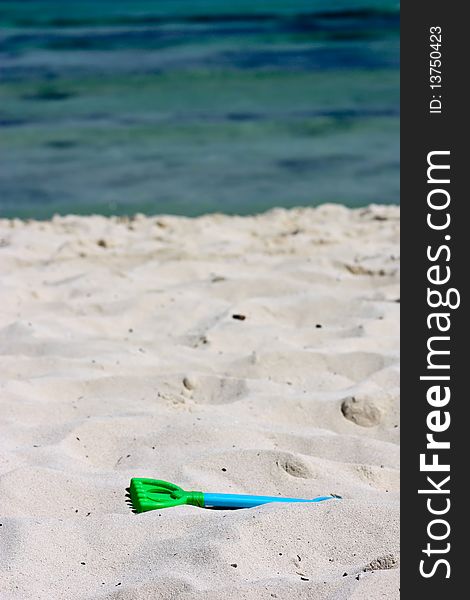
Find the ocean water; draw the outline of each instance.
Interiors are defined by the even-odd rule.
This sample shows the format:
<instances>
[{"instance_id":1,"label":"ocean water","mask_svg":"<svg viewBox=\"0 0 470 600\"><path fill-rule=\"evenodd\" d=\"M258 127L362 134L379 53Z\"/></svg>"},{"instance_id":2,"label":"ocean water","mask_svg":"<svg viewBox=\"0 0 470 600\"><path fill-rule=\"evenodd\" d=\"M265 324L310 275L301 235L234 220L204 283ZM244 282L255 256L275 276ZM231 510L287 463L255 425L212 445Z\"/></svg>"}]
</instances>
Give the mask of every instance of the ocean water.
<instances>
[{"instance_id":1,"label":"ocean water","mask_svg":"<svg viewBox=\"0 0 470 600\"><path fill-rule=\"evenodd\" d=\"M46 219L56 213L101 214L166 213L194 215L210 212L248 214L279 206L314 205L329 201L358 207L372 202L398 203L399 194L399 3L382 0L151 0L0 0L0 216Z\"/></svg>"}]
</instances>

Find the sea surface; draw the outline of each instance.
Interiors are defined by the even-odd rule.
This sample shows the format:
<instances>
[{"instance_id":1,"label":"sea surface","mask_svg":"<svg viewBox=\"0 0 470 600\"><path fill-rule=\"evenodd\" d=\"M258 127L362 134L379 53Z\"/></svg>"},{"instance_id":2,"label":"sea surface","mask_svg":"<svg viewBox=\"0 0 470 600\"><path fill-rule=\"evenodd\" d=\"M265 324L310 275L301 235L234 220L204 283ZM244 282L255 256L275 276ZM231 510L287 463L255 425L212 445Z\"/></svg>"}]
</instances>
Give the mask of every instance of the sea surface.
<instances>
[{"instance_id":1,"label":"sea surface","mask_svg":"<svg viewBox=\"0 0 470 600\"><path fill-rule=\"evenodd\" d=\"M69 0L0 0L0 216L45 219L56 213L101 214L167 213L193 215L211 212L250 214L276 206L314 205L330 201L358 207L372 202L398 203L399 194L399 5L387 0Z\"/></svg>"}]
</instances>

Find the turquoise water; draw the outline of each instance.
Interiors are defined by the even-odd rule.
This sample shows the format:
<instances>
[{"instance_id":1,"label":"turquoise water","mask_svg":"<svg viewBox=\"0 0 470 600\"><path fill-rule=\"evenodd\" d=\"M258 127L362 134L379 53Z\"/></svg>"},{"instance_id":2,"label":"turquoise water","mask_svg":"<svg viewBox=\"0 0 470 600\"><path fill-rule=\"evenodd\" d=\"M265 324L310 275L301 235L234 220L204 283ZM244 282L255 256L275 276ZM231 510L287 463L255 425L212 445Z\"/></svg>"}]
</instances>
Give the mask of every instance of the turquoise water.
<instances>
[{"instance_id":1,"label":"turquoise water","mask_svg":"<svg viewBox=\"0 0 470 600\"><path fill-rule=\"evenodd\" d=\"M399 84L399 19L397 2L378 1L248 0L152 0L0 1L0 213L4 216L46 218L55 213L169 213L193 215L214 211L243 214L261 211L274 206L313 205L327 201L359 206L372 202L397 203L399 194L398 130Z\"/></svg>"}]
</instances>

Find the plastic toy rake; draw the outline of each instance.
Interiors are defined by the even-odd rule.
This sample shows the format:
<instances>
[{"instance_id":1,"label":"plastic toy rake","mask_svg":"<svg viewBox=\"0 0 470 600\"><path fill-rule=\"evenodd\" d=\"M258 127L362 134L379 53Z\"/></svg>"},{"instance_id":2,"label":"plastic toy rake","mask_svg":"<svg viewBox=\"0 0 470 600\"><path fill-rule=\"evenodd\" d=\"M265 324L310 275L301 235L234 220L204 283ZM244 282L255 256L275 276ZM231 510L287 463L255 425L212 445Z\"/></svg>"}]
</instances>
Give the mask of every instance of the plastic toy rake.
<instances>
[{"instance_id":1,"label":"plastic toy rake","mask_svg":"<svg viewBox=\"0 0 470 600\"><path fill-rule=\"evenodd\" d=\"M133 508L137 513L187 504L204 508L224 508L228 509L249 508L272 502L295 503L314 503L341 497L336 495L321 496L311 499L301 499L287 497L208 493L196 491L186 491L174 484L161 480L145 478L132 478L130 485L130 496Z\"/></svg>"}]
</instances>

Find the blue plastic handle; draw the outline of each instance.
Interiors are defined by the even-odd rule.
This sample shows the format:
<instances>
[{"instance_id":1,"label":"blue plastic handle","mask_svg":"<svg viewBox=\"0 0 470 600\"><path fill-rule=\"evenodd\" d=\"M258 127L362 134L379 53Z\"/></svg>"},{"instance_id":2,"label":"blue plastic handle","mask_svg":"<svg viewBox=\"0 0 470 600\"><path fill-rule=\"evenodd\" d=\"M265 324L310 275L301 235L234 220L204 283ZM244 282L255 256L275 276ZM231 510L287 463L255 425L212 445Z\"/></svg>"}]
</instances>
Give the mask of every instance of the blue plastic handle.
<instances>
[{"instance_id":1,"label":"blue plastic handle","mask_svg":"<svg viewBox=\"0 0 470 600\"><path fill-rule=\"evenodd\" d=\"M248 495L228 494L204 493L204 506L210 508L210 507L227 508L249 508L272 502L293 503L314 503L337 498L337 496L322 496L311 499L303 499L274 496L258 496Z\"/></svg>"}]
</instances>

